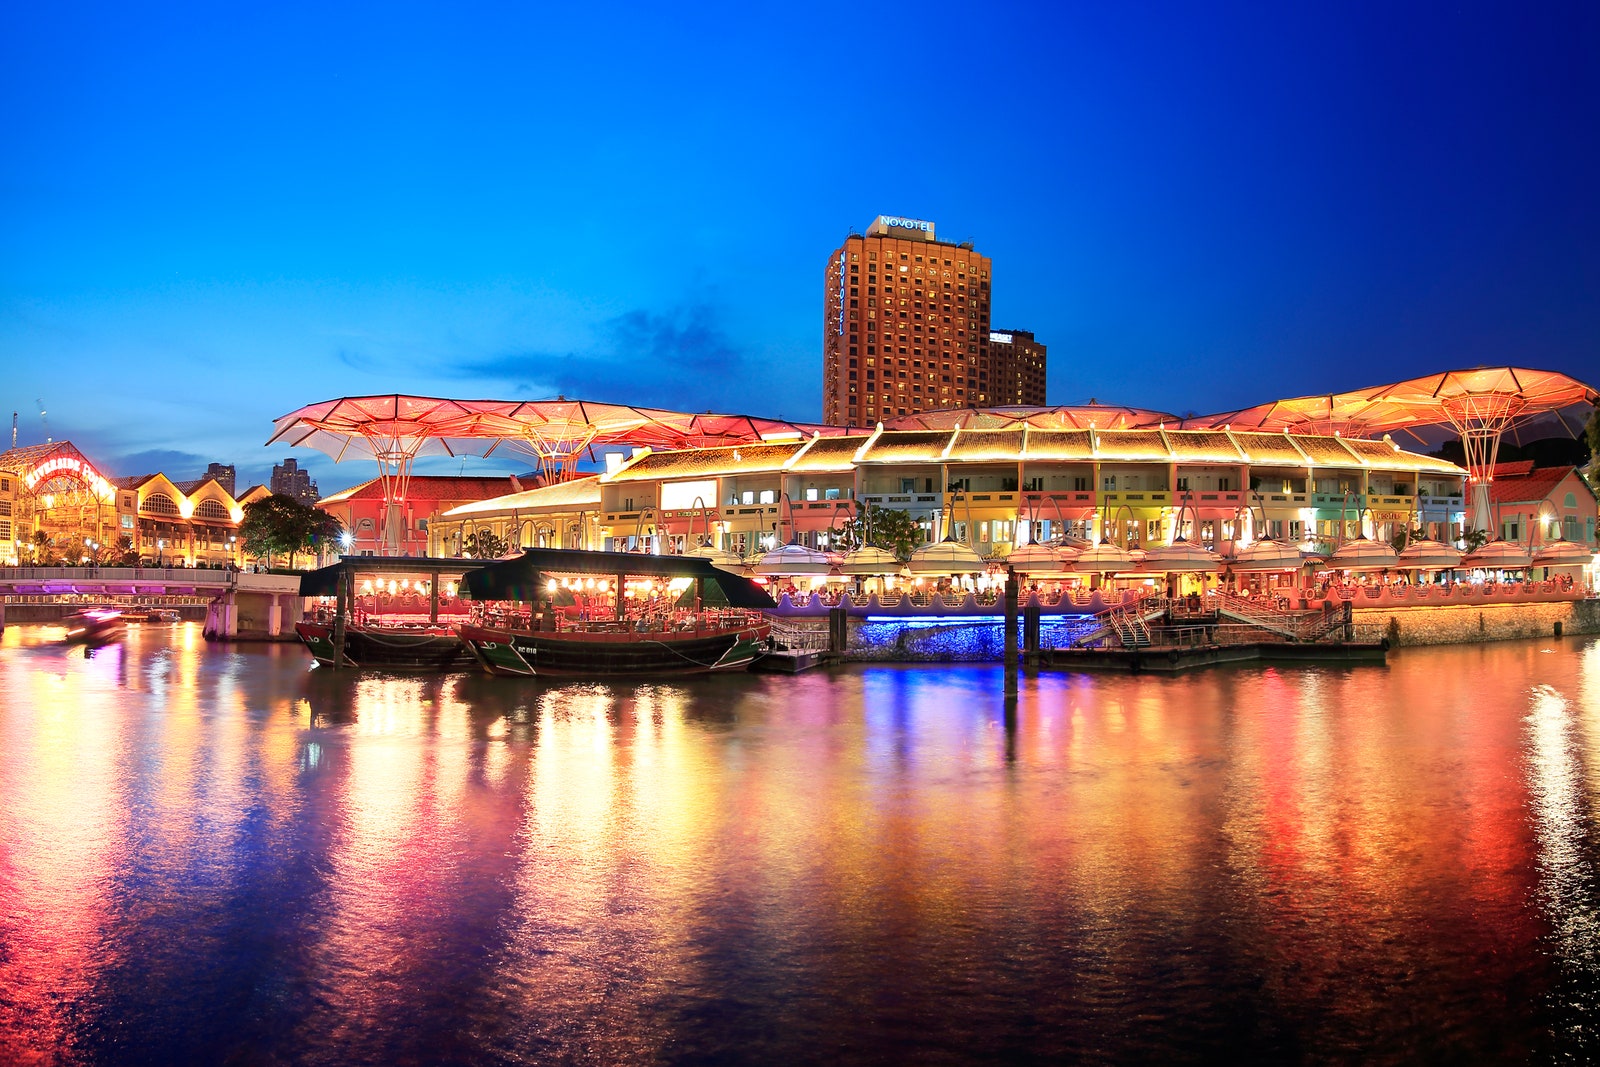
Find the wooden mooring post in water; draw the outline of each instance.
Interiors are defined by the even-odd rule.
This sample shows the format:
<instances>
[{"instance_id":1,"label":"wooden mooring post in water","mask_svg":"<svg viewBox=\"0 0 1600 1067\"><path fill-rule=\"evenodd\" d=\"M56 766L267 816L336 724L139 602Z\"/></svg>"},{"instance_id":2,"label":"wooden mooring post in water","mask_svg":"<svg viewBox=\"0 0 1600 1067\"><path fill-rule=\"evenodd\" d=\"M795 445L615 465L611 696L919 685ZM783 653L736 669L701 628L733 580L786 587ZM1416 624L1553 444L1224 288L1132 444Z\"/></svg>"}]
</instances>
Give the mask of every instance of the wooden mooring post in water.
<instances>
[{"instance_id":1,"label":"wooden mooring post in water","mask_svg":"<svg viewBox=\"0 0 1600 1067\"><path fill-rule=\"evenodd\" d=\"M1005 690L1008 695L1017 693L1018 647L1017 632L1019 593L1019 585L1016 573L1008 568L1004 591L1005 605L1004 640Z\"/></svg>"}]
</instances>

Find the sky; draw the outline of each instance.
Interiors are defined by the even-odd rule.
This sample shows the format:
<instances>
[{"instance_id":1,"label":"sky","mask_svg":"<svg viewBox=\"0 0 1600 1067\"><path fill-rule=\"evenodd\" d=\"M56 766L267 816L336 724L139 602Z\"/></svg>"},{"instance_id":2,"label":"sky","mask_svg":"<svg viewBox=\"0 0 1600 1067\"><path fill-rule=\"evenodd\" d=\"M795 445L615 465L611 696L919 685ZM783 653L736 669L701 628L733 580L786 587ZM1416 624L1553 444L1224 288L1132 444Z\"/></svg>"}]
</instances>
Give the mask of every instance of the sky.
<instances>
[{"instance_id":1,"label":"sky","mask_svg":"<svg viewBox=\"0 0 1600 1067\"><path fill-rule=\"evenodd\" d=\"M0 38L0 380L22 444L68 438L111 475L199 476L210 461L237 464L241 489L293 454L329 492L372 476L367 466L265 445L275 418L320 399L388 392L490 399L567 397L820 420L824 274L829 252L881 213L933 220L942 240L969 240L993 261L992 325L1033 330L1049 347L1047 398L1203 413L1478 365L1537 366L1600 381L1600 4L1338 4L496 5L116 5L10 4ZM453 463L449 472L484 473L502 461Z\"/></svg>"}]
</instances>

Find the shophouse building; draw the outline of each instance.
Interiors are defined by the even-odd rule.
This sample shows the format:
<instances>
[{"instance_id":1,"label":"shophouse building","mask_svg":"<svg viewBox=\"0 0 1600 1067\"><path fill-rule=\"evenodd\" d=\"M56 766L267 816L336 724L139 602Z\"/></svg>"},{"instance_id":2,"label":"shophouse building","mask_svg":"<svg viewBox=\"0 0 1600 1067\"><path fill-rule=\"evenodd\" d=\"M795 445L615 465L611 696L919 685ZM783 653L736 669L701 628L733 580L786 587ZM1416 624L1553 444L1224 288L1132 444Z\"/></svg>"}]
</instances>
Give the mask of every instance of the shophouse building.
<instances>
[{"instance_id":1,"label":"shophouse building","mask_svg":"<svg viewBox=\"0 0 1600 1067\"><path fill-rule=\"evenodd\" d=\"M949 537L995 559L1024 544L1067 536L1144 548L1182 537L1219 549L1269 536L1325 552L1358 535L1385 540L1418 525L1432 537L1451 542L1462 534L1465 470L1447 461L1405 451L1392 442L1282 433L1181 430L1051 430L1026 426L1001 429L889 430L667 452L640 449L594 479L599 509L592 513L594 495L571 507L546 497L539 521L552 530L580 522L600 549L682 552L706 541L743 556L793 540L822 549L836 546L842 525L868 505L909 512L925 542ZM472 504L470 520L503 535L526 526L533 497Z\"/></svg>"},{"instance_id":2,"label":"shophouse building","mask_svg":"<svg viewBox=\"0 0 1600 1067\"><path fill-rule=\"evenodd\" d=\"M1597 533L1597 504L1595 494L1576 469L1570 466L1535 467L1532 460L1496 464L1491 488L1491 504L1497 516L1498 534L1503 539L1536 547L1557 540L1573 541L1595 549Z\"/></svg>"}]
</instances>

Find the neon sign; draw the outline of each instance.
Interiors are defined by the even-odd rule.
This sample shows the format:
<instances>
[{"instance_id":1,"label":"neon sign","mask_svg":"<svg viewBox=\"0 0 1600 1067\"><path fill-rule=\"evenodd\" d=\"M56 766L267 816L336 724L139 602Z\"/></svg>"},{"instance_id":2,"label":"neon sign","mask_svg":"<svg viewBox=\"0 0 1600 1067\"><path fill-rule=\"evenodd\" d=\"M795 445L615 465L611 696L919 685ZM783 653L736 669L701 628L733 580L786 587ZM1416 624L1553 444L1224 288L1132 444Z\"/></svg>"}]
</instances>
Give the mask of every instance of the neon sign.
<instances>
[{"instance_id":1,"label":"neon sign","mask_svg":"<svg viewBox=\"0 0 1600 1067\"><path fill-rule=\"evenodd\" d=\"M881 218L886 227L917 230L924 232L933 232L934 223L928 221L899 217L885 216Z\"/></svg>"},{"instance_id":2,"label":"neon sign","mask_svg":"<svg viewBox=\"0 0 1600 1067\"><path fill-rule=\"evenodd\" d=\"M78 457L62 455L49 459L31 469L24 478L25 488L31 492L43 481L60 474L72 476L90 488L94 495L103 499L110 499L114 494L113 487L91 466Z\"/></svg>"}]
</instances>

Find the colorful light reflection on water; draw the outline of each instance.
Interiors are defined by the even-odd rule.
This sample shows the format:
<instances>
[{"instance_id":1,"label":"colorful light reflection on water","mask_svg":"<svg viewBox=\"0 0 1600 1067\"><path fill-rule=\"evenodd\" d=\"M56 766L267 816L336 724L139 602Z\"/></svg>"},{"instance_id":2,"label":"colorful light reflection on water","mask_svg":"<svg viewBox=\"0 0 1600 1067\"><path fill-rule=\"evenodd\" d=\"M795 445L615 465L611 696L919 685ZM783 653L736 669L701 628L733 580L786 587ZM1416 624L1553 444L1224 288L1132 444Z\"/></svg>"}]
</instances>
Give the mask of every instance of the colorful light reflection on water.
<instances>
[{"instance_id":1,"label":"colorful light reflection on water","mask_svg":"<svg viewBox=\"0 0 1600 1067\"><path fill-rule=\"evenodd\" d=\"M830 673L615 687L310 672L296 647L208 647L191 625L131 630L124 643L90 651L59 646L50 627L10 627L0 657L0 1062L86 1062L1016 1062L1061 1060L1490 1060L1590 1056L1600 954L1595 818L1600 790L1600 643L1587 639L1401 651L1387 668L1215 671L1178 678L1060 675L1026 678L1012 703L993 667L861 667Z\"/></svg>"}]
</instances>

